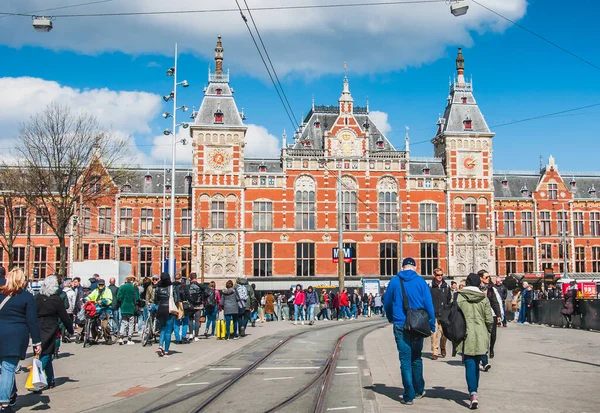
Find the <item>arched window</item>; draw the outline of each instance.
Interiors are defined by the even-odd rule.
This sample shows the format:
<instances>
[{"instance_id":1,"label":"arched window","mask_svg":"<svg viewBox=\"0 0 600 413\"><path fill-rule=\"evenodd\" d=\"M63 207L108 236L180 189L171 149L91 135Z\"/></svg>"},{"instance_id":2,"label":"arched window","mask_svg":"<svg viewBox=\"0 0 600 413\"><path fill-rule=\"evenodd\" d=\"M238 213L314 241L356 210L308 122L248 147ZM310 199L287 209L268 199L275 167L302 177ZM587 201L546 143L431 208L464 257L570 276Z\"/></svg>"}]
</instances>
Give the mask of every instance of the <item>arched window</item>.
<instances>
[{"instance_id":1,"label":"arched window","mask_svg":"<svg viewBox=\"0 0 600 413\"><path fill-rule=\"evenodd\" d=\"M379 180L377 187L378 191L378 213L379 231L396 231L398 228L397 224L398 220L398 206L397 183L392 177L384 177Z\"/></svg>"},{"instance_id":2,"label":"arched window","mask_svg":"<svg viewBox=\"0 0 600 413\"><path fill-rule=\"evenodd\" d=\"M295 185L295 228L298 230L315 230L315 199L316 185L314 179L308 176L301 176L296 180Z\"/></svg>"},{"instance_id":3,"label":"arched window","mask_svg":"<svg viewBox=\"0 0 600 413\"><path fill-rule=\"evenodd\" d=\"M347 176L342 178L342 192L341 196L342 206L341 213L342 211L341 222L342 228L345 230L357 230L358 225L357 202L357 192L358 186L356 182L353 178Z\"/></svg>"}]
</instances>

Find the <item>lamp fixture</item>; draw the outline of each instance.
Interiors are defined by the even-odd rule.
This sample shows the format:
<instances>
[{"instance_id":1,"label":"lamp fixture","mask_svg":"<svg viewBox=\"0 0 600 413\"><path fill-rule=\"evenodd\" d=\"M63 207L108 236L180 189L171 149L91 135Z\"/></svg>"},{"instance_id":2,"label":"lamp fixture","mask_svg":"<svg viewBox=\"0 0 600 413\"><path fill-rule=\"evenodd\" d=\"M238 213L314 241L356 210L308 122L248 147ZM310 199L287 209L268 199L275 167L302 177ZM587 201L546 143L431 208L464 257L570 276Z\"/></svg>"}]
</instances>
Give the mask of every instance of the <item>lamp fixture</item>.
<instances>
[{"instance_id":1,"label":"lamp fixture","mask_svg":"<svg viewBox=\"0 0 600 413\"><path fill-rule=\"evenodd\" d=\"M32 16L32 24L35 30L39 32L47 32L51 31L53 27L52 20L54 19L53 17L41 16Z\"/></svg>"},{"instance_id":2,"label":"lamp fixture","mask_svg":"<svg viewBox=\"0 0 600 413\"><path fill-rule=\"evenodd\" d=\"M166 74L168 77L172 77L173 76L175 72L175 68L173 67L169 68L166 72Z\"/></svg>"},{"instance_id":3,"label":"lamp fixture","mask_svg":"<svg viewBox=\"0 0 600 413\"><path fill-rule=\"evenodd\" d=\"M163 96L163 100L166 102L167 102L172 99L174 98L174 92L172 92L168 95Z\"/></svg>"},{"instance_id":4,"label":"lamp fixture","mask_svg":"<svg viewBox=\"0 0 600 413\"><path fill-rule=\"evenodd\" d=\"M165 112L161 115L166 119L168 118L171 117L171 114L169 112Z\"/></svg>"},{"instance_id":5,"label":"lamp fixture","mask_svg":"<svg viewBox=\"0 0 600 413\"><path fill-rule=\"evenodd\" d=\"M189 87L189 82L188 84L187 80L183 80L183 81L178 84L180 84L185 88Z\"/></svg>"},{"instance_id":6,"label":"lamp fixture","mask_svg":"<svg viewBox=\"0 0 600 413\"><path fill-rule=\"evenodd\" d=\"M165 136L171 135L172 133L169 129L165 129L164 132L163 132Z\"/></svg>"},{"instance_id":7,"label":"lamp fixture","mask_svg":"<svg viewBox=\"0 0 600 413\"><path fill-rule=\"evenodd\" d=\"M446 3L450 5L450 9L452 14L456 17L462 16L466 14L469 8L469 4L468 0L447 0Z\"/></svg>"}]
</instances>

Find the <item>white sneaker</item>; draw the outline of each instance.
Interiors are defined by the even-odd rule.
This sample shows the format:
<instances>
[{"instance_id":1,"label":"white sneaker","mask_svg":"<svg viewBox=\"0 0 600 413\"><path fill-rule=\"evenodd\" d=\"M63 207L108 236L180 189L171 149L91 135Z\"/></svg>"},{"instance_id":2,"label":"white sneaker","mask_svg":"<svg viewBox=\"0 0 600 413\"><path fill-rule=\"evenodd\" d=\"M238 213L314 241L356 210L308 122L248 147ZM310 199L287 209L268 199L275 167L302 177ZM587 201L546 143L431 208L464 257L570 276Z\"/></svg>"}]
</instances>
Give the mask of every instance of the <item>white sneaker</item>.
<instances>
[{"instance_id":1,"label":"white sneaker","mask_svg":"<svg viewBox=\"0 0 600 413\"><path fill-rule=\"evenodd\" d=\"M304 321L303 322L302 320L301 325L304 325Z\"/></svg>"},{"instance_id":2,"label":"white sneaker","mask_svg":"<svg viewBox=\"0 0 600 413\"><path fill-rule=\"evenodd\" d=\"M297 325L297 321L294 321L294 325Z\"/></svg>"},{"instance_id":3,"label":"white sneaker","mask_svg":"<svg viewBox=\"0 0 600 413\"><path fill-rule=\"evenodd\" d=\"M195 342L200 341L200 338L199 337L195 337L194 340Z\"/></svg>"},{"instance_id":4,"label":"white sneaker","mask_svg":"<svg viewBox=\"0 0 600 413\"><path fill-rule=\"evenodd\" d=\"M118 341L119 345L123 345L124 343L123 339L120 338Z\"/></svg>"},{"instance_id":5,"label":"white sneaker","mask_svg":"<svg viewBox=\"0 0 600 413\"><path fill-rule=\"evenodd\" d=\"M127 345L135 345L135 344L132 340L128 340L130 341L127 341Z\"/></svg>"}]
</instances>

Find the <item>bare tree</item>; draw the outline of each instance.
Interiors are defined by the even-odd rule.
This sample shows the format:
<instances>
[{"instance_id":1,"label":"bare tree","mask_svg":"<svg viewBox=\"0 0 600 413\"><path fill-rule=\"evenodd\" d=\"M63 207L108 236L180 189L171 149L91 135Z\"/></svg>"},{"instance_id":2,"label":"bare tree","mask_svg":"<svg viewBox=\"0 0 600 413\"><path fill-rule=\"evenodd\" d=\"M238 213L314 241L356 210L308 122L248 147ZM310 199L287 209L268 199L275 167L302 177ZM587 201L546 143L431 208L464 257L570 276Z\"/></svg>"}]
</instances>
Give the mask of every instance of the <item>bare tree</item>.
<instances>
[{"instance_id":1,"label":"bare tree","mask_svg":"<svg viewBox=\"0 0 600 413\"><path fill-rule=\"evenodd\" d=\"M29 121L21 126L19 139L13 152L22 170L22 181L19 191L31 209L49 212L41 215L42 219L53 231L58 239L60 251L60 267L58 271L59 278L65 276L67 259L66 238L69 234L70 221L77 213L78 203L88 206L95 205L102 199L119 190L113 182L121 180L118 175L125 174L125 170L119 167L128 155L127 147L124 141L120 141L110 132L104 129L93 115L85 113L75 113L68 107L53 102L41 112L31 117Z\"/></svg>"},{"instance_id":2,"label":"bare tree","mask_svg":"<svg viewBox=\"0 0 600 413\"><path fill-rule=\"evenodd\" d=\"M14 244L17 237L24 232L23 226L24 218L19 210L19 214L15 215L15 207L20 206L18 199L19 195L17 191L20 183L20 169L6 165L0 166L0 246L8 257L8 270L12 269L14 260L13 258Z\"/></svg>"}]
</instances>

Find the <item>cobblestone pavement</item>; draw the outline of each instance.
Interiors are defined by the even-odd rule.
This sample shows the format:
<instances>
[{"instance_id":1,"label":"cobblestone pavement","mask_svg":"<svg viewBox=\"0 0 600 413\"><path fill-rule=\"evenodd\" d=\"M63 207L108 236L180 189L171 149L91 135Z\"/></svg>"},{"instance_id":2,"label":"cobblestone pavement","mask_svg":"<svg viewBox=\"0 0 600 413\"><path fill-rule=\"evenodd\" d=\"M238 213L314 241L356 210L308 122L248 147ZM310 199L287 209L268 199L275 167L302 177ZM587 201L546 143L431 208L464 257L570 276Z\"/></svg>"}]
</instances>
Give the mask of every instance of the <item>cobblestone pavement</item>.
<instances>
[{"instance_id":1,"label":"cobblestone pavement","mask_svg":"<svg viewBox=\"0 0 600 413\"><path fill-rule=\"evenodd\" d=\"M534 325L520 325L509 323L508 328L499 328L494 359L490 360L492 367L489 372L481 372L479 393L480 411L488 412L600 412L600 333L581 330L574 330ZM399 403L402 388L398 356L391 326L369 334L365 339L365 353L370 369L378 407L381 413L405 411L420 412L458 412L467 410L468 397L464 368L461 364L460 356L440 358L436 361L430 359L430 340L426 340L424 346L424 374L426 385L426 397L417 401L411 406L404 406Z\"/></svg>"}]
</instances>

